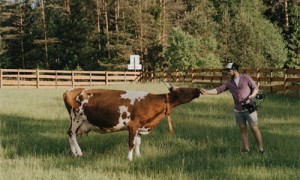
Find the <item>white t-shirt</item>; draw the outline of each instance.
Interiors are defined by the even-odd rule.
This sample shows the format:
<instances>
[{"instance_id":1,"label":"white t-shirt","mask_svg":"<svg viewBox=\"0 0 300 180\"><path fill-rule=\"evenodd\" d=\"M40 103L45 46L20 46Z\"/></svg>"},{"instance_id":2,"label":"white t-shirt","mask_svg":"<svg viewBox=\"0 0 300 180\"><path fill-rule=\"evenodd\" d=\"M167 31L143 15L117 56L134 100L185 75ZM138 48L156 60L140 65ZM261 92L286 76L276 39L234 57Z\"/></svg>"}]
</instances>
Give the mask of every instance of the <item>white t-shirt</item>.
<instances>
[{"instance_id":1,"label":"white t-shirt","mask_svg":"<svg viewBox=\"0 0 300 180\"><path fill-rule=\"evenodd\" d=\"M239 76L235 78L234 81L236 84L238 86L240 78L240 76Z\"/></svg>"}]
</instances>

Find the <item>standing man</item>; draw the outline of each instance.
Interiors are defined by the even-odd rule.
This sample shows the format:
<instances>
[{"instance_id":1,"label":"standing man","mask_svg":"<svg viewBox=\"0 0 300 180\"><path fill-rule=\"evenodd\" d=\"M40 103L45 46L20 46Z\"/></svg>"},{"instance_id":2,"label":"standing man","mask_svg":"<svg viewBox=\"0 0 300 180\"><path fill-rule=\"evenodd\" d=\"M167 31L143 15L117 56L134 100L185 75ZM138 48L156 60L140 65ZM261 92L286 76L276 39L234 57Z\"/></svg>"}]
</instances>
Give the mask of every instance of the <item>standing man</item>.
<instances>
[{"instance_id":1,"label":"standing man","mask_svg":"<svg viewBox=\"0 0 300 180\"><path fill-rule=\"evenodd\" d=\"M242 104L244 100L250 101L251 98L255 98L258 91L258 87L250 76L244 74L240 74L238 71L239 66L235 63L228 63L225 69L231 75L231 79L226 82L222 85L214 89L209 90L203 89L200 90L203 95L216 95L225 91L229 90L233 96L234 102L234 111L235 115L236 123L239 126L243 145L242 153L246 153L250 151L249 146L248 134L247 129L247 121L253 134L260 154L264 154L262 139L261 134L258 127L258 120L256 111L250 112L242 107Z\"/></svg>"}]
</instances>

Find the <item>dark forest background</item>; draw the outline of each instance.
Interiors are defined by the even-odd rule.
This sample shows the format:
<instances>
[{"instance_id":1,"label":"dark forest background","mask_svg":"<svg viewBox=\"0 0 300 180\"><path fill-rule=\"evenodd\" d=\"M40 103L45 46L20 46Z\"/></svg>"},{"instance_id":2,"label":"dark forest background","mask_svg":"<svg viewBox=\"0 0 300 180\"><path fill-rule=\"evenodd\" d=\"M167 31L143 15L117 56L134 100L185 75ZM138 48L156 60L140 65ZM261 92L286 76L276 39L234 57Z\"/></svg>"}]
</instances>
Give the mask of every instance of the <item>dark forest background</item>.
<instances>
[{"instance_id":1,"label":"dark forest background","mask_svg":"<svg viewBox=\"0 0 300 180\"><path fill-rule=\"evenodd\" d=\"M16 1L8 0L0 0L0 68L45 69L88 70L126 70L129 63L129 55L134 54L139 54L144 70L151 70L167 68L220 68L229 61L237 62L244 68L258 68L262 67L283 68L300 68L300 0L294 0L20 0Z\"/></svg>"}]
</instances>

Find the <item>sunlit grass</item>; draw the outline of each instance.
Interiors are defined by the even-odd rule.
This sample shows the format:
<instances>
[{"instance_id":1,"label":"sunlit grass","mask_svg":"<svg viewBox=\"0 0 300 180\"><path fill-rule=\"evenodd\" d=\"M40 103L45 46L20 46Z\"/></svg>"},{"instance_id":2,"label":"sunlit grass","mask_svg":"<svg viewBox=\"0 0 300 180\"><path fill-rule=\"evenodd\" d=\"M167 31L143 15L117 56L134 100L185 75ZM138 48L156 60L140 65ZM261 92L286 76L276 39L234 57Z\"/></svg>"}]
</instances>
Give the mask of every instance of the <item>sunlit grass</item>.
<instances>
[{"instance_id":1,"label":"sunlit grass","mask_svg":"<svg viewBox=\"0 0 300 180\"><path fill-rule=\"evenodd\" d=\"M70 157L68 138L66 132L69 126L69 118L63 102L62 95L66 89L34 90L0 90L0 173L2 179L300 179L299 173L300 157L298 152L300 148L300 124L299 120L300 114L300 102L297 98L274 94L267 94L267 98L259 112L259 123L265 146L266 156L260 156L256 151L256 146L250 131L251 152L247 155L240 155L241 144L239 130L234 123L233 104L231 95L227 93L216 96L202 96L188 104L182 105L171 111L171 118L173 123L174 133L171 138L166 119L150 134L142 137L141 158L134 158L133 163L127 160L128 147L127 143L128 133L124 132L102 135L91 133L85 137L77 138L85 156L78 158ZM104 86L100 88L140 90L156 93L166 93L168 89L162 84L134 84L128 85Z\"/></svg>"}]
</instances>

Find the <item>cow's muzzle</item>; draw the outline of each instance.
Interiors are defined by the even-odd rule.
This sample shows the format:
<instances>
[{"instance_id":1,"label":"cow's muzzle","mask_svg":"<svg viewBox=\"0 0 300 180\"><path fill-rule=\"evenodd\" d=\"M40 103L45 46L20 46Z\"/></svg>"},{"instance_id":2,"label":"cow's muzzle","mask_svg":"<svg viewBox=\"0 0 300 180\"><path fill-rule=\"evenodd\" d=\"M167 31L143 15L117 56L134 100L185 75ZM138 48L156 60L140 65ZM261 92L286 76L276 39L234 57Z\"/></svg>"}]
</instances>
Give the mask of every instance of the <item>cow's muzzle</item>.
<instances>
[{"instance_id":1,"label":"cow's muzzle","mask_svg":"<svg viewBox=\"0 0 300 180\"><path fill-rule=\"evenodd\" d=\"M196 87L194 94L195 94L195 98L201 97L200 96L200 90L197 88Z\"/></svg>"}]
</instances>

